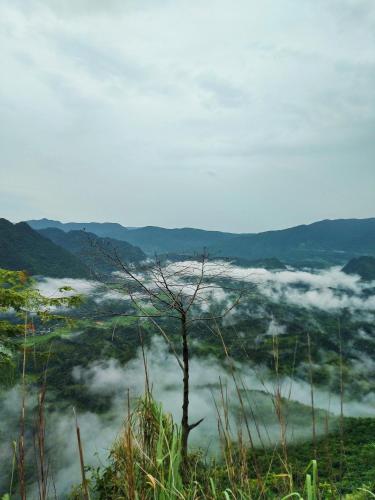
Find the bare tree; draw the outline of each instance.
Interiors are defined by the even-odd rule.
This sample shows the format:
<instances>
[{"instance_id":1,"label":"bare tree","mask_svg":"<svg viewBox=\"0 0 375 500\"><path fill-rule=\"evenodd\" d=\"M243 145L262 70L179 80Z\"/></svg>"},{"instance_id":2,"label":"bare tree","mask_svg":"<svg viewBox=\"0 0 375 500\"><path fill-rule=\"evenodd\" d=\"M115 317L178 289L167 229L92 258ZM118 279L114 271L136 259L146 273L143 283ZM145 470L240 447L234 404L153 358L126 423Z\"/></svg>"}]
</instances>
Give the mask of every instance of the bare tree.
<instances>
[{"instance_id":1,"label":"bare tree","mask_svg":"<svg viewBox=\"0 0 375 500\"><path fill-rule=\"evenodd\" d=\"M128 295L133 306L133 311L123 315L141 318L146 318L152 322L163 337L174 355L182 372L183 391L181 429L182 429L181 444L182 471L185 476L188 466L188 441L190 432L202 422L204 417L195 422L189 422L189 396L190 392L189 381L190 373L189 362L190 358L189 335L193 324L198 322L217 321L223 318L236 307L240 300L243 292L240 288L228 283L229 276L225 264L210 263L206 252L192 260L176 263L169 263L156 258L151 262L147 263L141 270L123 262L114 251L106 255L117 268L119 278L116 282L116 291L120 289ZM220 288L227 291L231 298L226 304L225 309L216 314L209 310L208 304L213 293ZM179 332L180 348L176 347L175 343L160 320L166 318L174 320L179 324ZM221 280L220 286L217 280Z\"/></svg>"}]
</instances>

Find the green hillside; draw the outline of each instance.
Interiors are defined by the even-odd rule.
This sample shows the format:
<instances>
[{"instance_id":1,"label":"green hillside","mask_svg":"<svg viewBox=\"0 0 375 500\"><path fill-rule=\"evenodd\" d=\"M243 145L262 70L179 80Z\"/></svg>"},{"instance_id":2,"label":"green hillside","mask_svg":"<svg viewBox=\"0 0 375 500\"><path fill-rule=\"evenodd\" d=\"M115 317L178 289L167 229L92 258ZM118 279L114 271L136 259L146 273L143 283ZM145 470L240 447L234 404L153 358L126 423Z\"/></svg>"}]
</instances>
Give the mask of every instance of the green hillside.
<instances>
[{"instance_id":1,"label":"green hillside","mask_svg":"<svg viewBox=\"0 0 375 500\"><path fill-rule=\"evenodd\" d=\"M368 281L375 280L375 257L369 256L362 256L357 258L351 259L342 269L344 273L351 274L355 274L360 276L364 280Z\"/></svg>"},{"instance_id":2,"label":"green hillside","mask_svg":"<svg viewBox=\"0 0 375 500\"><path fill-rule=\"evenodd\" d=\"M53 277L71 277L75 278L88 277L89 273L88 269L78 258L32 229L29 225L23 222L14 224L3 218L0 221L0 267L15 270L25 270L34 275L43 275Z\"/></svg>"},{"instance_id":3,"label":"green hillside","mask_svg":"<svg viewBox=\"0 0 375 500\"><path fill-rule=\"evenodd\" d=\"M126 242L110 238L102 238L92 233L81 230L77 230L66 232L56 228L48 228L38 231L43 236L48 238L56 244L64 248L75 255L87 265L98 271L110 271L116 269L116 266L110 262L107 254L112 255L116 254L122 262L140 262L147 257L141 249Z\"/></svg>"},{"instance_id":4,"label":"green hillside","mask_svg":"<svg viewBox=\"0 0 375 500\"><path fill-rule=\"evenodd\" d=\"M250 234L240 235L212 248L218 255L239 257L247 259L255 259L276 257L287 263L295 264L320 265L342 263L355 256L366 254L375 255L375 218L367 219L326 220L307 225L303 225L283 230L265 232L257 234Z\"/></svg>"}]
</instances>

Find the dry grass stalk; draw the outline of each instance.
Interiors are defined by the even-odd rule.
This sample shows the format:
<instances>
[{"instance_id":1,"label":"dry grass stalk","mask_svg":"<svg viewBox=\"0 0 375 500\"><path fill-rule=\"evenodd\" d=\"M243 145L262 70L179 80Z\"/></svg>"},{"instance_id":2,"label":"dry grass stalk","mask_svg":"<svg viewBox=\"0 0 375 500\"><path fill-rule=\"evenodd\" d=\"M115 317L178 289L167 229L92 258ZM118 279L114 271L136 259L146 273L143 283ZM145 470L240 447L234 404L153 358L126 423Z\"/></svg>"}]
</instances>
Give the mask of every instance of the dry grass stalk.
<instances>
[{"instance_id":1,"label":"dry grass stalk","mask_svg":"<svg viewBox=\"0 0 375 500\"><path fill-rule=\"evenodd\" d=\"M78 448L79 452L80 466L82 482L82 492L84 500L90 500L89 492L88 487L88 483L86 478L84 460L83 449L80 432L80 428L78 422L77 416L74 407L73 410L75 418L75 423L77 439Z\"/></svg>"}]
</instances>

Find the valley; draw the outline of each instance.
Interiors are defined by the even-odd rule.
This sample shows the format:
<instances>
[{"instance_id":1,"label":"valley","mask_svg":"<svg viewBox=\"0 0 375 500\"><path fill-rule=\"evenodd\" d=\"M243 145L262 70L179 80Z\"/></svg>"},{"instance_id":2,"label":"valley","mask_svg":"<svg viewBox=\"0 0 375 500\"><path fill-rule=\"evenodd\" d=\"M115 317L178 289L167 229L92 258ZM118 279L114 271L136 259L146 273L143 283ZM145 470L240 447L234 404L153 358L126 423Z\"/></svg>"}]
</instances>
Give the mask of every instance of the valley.
<instances>
[{"instance_id":1,"label":"valley","mask_svg":"<svg viewBox=\"0 0 375 500\"><path fill-rule=\"evenodd\" d=\"M312 270L280 266L250 267L216 259L205 263L206 288L202 290L191 312L193 318L201 318L190 326L190 410L192 420L205 419L191 434L190 448L201 450L207 458L220 456L216 427L220 412L224 410L222 397L224 388L228 423L236 443L238 430L249 432L260 464L267 469L270 450L287 443L293 468L317 447L322 477L329 481L361 486L367 479L358 470L365 470L365 463L355 463L356 479L349 475L352 470L327 451L328 443L338 435L343 425L350 429L350 442L344 460L351 460L357 446L369 446L375 438L375 426L372 419L375 409L375 335L374 326L375 304L375 282L362 279L358 274L347 274L338 266ZM15 440L18 432L17 415L19 410L23 349L27 352L26 370L29 395L29 413L35 405L34 391L46 380L47 414L51 423L47 435L51 441L53 428L70 428L74 406L82 423L82 436L87 445L86 462L94 468L107 459L108 449L120 428L127 401L134 405L145 391L145 370L152 386L152 395L178 422L181 410L181 382L178 364L171 349L181 353L178 321L166 315L156 316L146 294L131 288L124 273L108 269L100 279L37 277L34 286L47 298L79 294L83 304L71 309L62 308L58 313L69 318L68 323L60 320L46 327L35 317L33 329L24 340L22 335L16 337L12 371L6 365L3 371L2 418ZM67 494L80 479L72 427L66 450L53 460L54 478L61 494ZM200 274L199 257L186 260L163 260L163 268L183 296L191 298L191 286ZM151 266L137 262L134 269L141 282L152 284L156 278ZM10 441L2 435L2 450L11 465ZM367 442L359 444L361 425L368 425ZM282 471L283 462L275 458L272 468L275 474ZM0 480L4 489L11 470L5 467ZM170 345L160 334L160 327L168 334ZM336 460L334 468L329 473L329 460ZM135 304L145 313L140 316ZM249 422L244 428L244 415ZM10 406L10 400L19 402Z\"/></svg>"}]
</instances>

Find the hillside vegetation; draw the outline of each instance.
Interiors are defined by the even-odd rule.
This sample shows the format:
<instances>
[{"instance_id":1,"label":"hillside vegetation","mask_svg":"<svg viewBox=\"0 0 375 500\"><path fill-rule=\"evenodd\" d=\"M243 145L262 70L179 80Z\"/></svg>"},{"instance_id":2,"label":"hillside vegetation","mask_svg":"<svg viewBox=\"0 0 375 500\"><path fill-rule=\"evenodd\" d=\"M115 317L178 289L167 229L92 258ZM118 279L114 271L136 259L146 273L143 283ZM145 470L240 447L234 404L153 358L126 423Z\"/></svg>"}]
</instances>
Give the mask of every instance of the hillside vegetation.
<instances>
[{"instance_id":1,"label":"hillside vegetation","mask_svg":"<svg viewBox=\"0 0 375 500\"><path fill-rule=\"evenodd\" d=\"M0 267L12 270L23 270L35 275L43 275L53 277L65 277L80 278L89 276L89 271L86 265L75 256L63 248L62 248L32 229L28 224L23 222L14 224L5 219L0 219Z\"/></svg>"},{"instance_id":2,"label":"hillside vegetation","mask_svg":"<svg viewBox=\"0 0 375 500\"><path fill-rule=\"evenodd\" d=\"M240 235L227 241L216 247L217 253L224 256L229 255L250 259L254 259L270 257L276 257L289 264L323 265L327 263L342 263L354 256L366 254L375 255L375 218L367 219L327 220L278 231L272 231L256 234Z\"/></svg>"},{"instance_id":3,"label":"hillside vegetation","mask_svg":"<svg viewBox=\"0 0 375 500\"><path fill-rule=\"evenodd\" d=\"M100 237L92 233L81 230L74 230L66 232L56 228L48 228L37 231L42 235L75 255L89 267L97 271L104 272L116 270L116 265L110 262L106 254L115 255L122 261L138 263L146 258L145 253L138 247L136 247L127 242L105 237Z\"/></svg>"},{"instance_id":4,"label":"hillside vegetation","mask_svg":"<svg viewBox=\"0 0 375 500\"><path fill-rule=\"evenodd\" d=\"M363 280L368 281L375 280L375 257L369 256L362 256L357 258L351 259L343 268L343 272L350 274L355 274L360 276Z\"/></svg>"}]
</instances>

